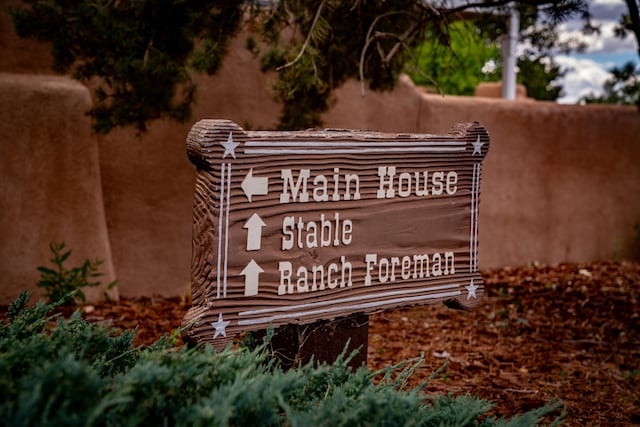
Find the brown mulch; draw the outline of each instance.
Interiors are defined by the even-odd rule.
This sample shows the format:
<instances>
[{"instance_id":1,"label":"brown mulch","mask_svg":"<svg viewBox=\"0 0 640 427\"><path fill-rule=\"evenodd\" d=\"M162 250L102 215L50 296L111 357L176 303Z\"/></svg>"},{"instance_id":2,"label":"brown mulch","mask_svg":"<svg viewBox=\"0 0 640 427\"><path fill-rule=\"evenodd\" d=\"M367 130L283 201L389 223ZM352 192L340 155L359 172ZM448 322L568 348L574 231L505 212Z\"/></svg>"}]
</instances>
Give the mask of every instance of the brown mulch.
<instances>
[{"instance_id":1,"label":"brown mulch","mask_svg":"<svg viewBox=\"0 0 640 427\"><path fill-rule=\"evenodd\" d=\"M374 370L425 354L424 366L413 377L414 384L424 380L436 370L442 368L425 390L429 393L471 394L494 402L493 415L513 415L541 406L553 400L561 400L567 407L566 425L640 425L640 263L624 262L599 263L509 268L482 272L486 285L486 295L478 308L468 312L448 309L443 306L427 306L370 315L368 365ZM177 328L189 304L181 299L148 298L131 300L123 298L119 302L85 307L86 317L92 321L110 320L115 327L125 329L137 328L136 344L148 344Z\"/></svg>"},{"instance_id":2,"label":"brown mulch","mask_svg":"<svg viewBox=\"0 0 640 427\"><path fill-rule=\"evenodd\" d=\"M374 368L425 352L425 378L447 360L448 364L426 390L433 392L470 393L494 402L496 414L511 415L541 406L552 400L561 400L567 407L566 425L640 425L640 263L618 263L567 264L551 267L510 268L483 272L488 296L480 306L469 312L456 311L437 306L423 307L372 316L370 320L369 365Z\"/></svg>"}]
</instances>

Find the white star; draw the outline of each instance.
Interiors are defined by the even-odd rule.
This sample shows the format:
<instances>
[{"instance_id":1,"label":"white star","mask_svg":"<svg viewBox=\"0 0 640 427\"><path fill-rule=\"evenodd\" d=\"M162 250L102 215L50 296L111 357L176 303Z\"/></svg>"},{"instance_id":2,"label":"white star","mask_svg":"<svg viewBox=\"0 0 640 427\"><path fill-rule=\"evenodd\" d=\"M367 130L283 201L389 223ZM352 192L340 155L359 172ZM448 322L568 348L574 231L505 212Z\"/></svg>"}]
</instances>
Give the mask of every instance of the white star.
<instances>
[{"instance_id":1,"label":"white star","mask_svg":"<svg viewBox=\"0 0 640 427\"><path fill-rule=\"evenodd\" d=\"M465 288L467 289L468 293L467 300L471 299L473 296L473 298L477 298L476 291L479 287L480 286L474 285L473 279L471 279L470 285L466 286Z\"/></svg>"},{"instance_id":2,"label":"white star","mask_svg":"<svg viewBox=\"0 0 640 427\"><path fill-rule=\"evenodd\" d=\"M476 141L472 143L472 144L474 148L472 155L481 155L481 150L484 143L480 141L480 137L478 136Z\"/></svg>"},{"instance_id":3,"label":"white star","mask_svg":"<svg viewBox=\"0 0 640 427\"><path fill-rule=\"evenodd\" d=\"M224 159L227 155L231 155L235 160L236 157L235 152L235 148L237 148L238 147L240 143L234 143L233 140L232 134L230 131L228 139L226 142L222 142L220 143L224 148L225 150L222 158Z\"/></svg>"},{"instance_id":4,"label":"white star","mask_svg":"<svg viewBox=\"0 0 640 427\"><path fill-rule=\"evenodd\" d=\"M217 322L210 323L215 328L214 339L220 335L221 335L226 338L226 327L229 325L230 321L223 321L222 312L221 314L220 312L219 317Z\"/></svg>"}]
</instances>

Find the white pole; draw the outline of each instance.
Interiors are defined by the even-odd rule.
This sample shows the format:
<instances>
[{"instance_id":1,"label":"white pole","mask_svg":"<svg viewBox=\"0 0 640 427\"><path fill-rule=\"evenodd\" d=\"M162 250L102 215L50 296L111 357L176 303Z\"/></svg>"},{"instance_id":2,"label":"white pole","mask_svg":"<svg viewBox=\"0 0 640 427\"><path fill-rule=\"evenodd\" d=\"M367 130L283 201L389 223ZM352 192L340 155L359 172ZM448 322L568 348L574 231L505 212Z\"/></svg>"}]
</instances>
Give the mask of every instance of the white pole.
<instances>
[{"instance_id":1,"label":"white pole","mask_svg":"<svg viewBox=\"0 0 640 427\"><path fill-rule=\"evenodd\" d=\"M518 40L519 24L519 15L514 3L511 8L508 27L508 34L505 34L502 39L502 57L503 61L502 78L502 97L511 100L515 100L516 96L516 48Z\"/></svg>"}]
</instances>

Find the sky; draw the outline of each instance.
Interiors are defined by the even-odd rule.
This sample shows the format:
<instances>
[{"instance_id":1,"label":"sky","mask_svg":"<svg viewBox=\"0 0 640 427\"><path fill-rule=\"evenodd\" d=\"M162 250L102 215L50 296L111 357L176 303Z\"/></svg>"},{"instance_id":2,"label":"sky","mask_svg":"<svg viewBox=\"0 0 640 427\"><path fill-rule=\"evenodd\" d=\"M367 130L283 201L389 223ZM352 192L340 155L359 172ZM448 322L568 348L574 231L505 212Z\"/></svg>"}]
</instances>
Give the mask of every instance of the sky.
<instances>
[{"instance_id":1,"label":"sky","mask_svg":"<svg viewBox=\"0 0 640 427\"><path fill-rule=\"evenodd\" d=\"M575 38L585 41L588 46L584 53L567 55L559 54L554 56L556 62L566 69L567 73L562 81L565 95L557 100L562 103L576 103L581 97L590 93L597 94L602 93L602 85L610 76L609 70L613 67L622 65L627 62L632 61L638 64L640 60L638 56L635 38L630 34L623 40L614 36L614 29L622 14L627 11L625 2L621 0L590 0L589 5L592 16L592 23L600 27L600 34L586 35L581 32L583 22L577 17L562 24L559 29L560 39Z\"/></svg>"}]
</instances>

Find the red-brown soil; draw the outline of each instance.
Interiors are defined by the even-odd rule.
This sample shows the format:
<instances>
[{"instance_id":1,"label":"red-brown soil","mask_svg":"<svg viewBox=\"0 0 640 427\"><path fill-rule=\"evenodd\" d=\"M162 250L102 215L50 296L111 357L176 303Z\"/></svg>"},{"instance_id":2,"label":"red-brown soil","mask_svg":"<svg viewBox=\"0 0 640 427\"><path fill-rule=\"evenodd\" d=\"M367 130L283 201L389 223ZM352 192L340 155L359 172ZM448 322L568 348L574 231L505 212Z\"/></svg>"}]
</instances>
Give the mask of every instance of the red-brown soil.
<instances>
[{"instance_id":1,"label":"red-brown soil","mask_svg":"<svg viewBox=\"0 0 640 427\"><path fill-rule=\"evenodd\" d=\"M640 424L640 263L599 263L584 265L567 264L554 267L538 267L496 270L483 272L488 296L482 305L467 313L433 306L379 314L370 318L369 365L374 368L425 352L426 357L424 373L425 377L442 365L444 358L450 362L426 390L433 392L470 393L494 402L497 414L513 414L537 407L552 400L561 400L567 407L567 425L627 425Z\"/></svg>"},{"instance_id":2,"label":"red-brown soil","mask_svg":"<svg viewBox=\"0 0 640 427\"><path fill-rule=\"evenodd\" d=\"M468 312L449 309L443 306L427 306L370 315L368 365L374 370L425 354L424 364L412 380L417 384L447 363L425 389L429 393L475 394L496 404L492 414L511 415L541 406L552 400L561 400L567 407L566 425L640 425L640 263L611 263L567 264L551 267L539 266L483 271L487 293L478 308ZM147 344L178 327L188 307L187 303L178 299L149 298L132 300L123 298L119 302L85 307L86 317L93 321L109 320L118 328L137 328L136 344Z\"/></svg>"}]
</instances>

